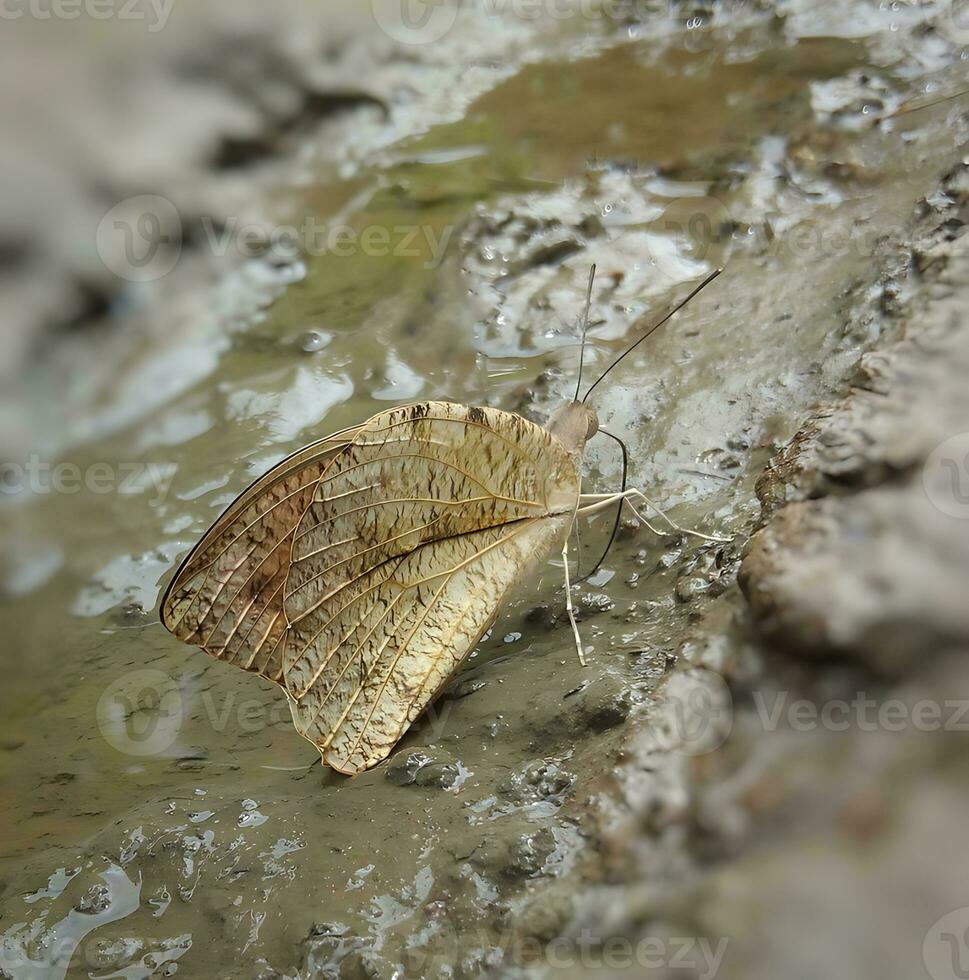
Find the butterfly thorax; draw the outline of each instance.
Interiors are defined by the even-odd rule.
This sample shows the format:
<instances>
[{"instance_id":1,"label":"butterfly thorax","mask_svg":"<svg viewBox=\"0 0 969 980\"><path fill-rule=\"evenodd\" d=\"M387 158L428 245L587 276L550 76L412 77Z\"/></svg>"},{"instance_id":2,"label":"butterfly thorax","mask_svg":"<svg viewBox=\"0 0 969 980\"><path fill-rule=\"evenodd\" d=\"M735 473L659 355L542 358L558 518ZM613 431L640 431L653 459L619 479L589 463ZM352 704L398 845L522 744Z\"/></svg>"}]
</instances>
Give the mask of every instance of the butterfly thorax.
<instances>
[{"instance_id":1,"label":"butterfly thorax","mask_svg":"<svg viewBox=\"0 0 969 980\"><path fill-rule=\"evenodd\" d=\"M565 403L554 412L545 428L556 437L569 452L581 454L587 442L598 430L599 425L595 410L580 402L575 401Z\"/></svg>"}]
</instances>

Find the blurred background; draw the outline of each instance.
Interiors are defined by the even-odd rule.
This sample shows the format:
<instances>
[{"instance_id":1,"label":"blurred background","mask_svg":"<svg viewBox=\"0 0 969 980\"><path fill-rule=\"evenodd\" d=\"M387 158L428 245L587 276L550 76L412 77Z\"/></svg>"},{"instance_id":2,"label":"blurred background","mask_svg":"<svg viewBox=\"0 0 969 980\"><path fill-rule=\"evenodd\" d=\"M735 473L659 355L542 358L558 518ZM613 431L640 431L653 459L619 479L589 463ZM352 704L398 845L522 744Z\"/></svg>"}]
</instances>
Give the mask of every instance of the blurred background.
<instances>
[{"instance_id":1,"label":"blurred background","mask_svg":"<svg viewBox=\"0 0 969 980\"><path fill-rule=\"evenodd\" d=\"M9 977L742 977L969 977L969 842L966 837L969 613L969 265L963 235L969 192L969 4L955 0L337 0L265 4L231 0L5 0L0 6L0 787L0 976ZM597 264L585 375L590 380L716 267L725 273L596 389L598 416L630 446L630 479L682 524L730 539L726 544L652 532L626 519L601 571L573 589L590 667L576 663L558 566L525 585L443 696L382 767L350 779L328 772L293 728L279 690L180 644L156 623L159 597L180 559L237 493L294 449L393 405L432 397L505 408L541 423L574 389L589 264ZM608 492L621 478L616 447L594 440L586 455L586 490ZM610 513L582 523L574 548L578 572L593 567L613 526Z\"/></svg>"}]
</instances>

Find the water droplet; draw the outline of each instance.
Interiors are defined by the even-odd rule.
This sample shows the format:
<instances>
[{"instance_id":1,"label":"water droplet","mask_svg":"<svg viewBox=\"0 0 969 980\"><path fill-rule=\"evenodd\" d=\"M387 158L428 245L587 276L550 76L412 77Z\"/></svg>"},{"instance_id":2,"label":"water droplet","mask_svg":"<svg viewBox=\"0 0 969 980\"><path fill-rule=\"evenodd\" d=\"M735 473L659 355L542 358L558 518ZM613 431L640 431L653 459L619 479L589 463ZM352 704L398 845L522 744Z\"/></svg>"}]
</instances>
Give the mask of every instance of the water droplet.
<instances>
[{"instance_id":1,"label":"water droplet","mask_svg":"<svg viewBox=\"0 0 969 980\"><path fill-rule=\"evenodd\" d=\"M302 336L301 345L302 350L309 353L313 353L321 350L328 346L333 336L325 332L316 330L309 330Z\"/></svg>"}]
</instances>

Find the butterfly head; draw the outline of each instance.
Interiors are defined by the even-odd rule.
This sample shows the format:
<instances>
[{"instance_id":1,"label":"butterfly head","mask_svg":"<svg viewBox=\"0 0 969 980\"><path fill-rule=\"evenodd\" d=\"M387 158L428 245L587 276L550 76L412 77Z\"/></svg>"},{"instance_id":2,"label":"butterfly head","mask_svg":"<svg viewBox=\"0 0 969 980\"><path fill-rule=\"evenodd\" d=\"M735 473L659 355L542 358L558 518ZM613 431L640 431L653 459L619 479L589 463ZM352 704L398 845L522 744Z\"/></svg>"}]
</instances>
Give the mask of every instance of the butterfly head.
<instances>
[{"instance_id":1,"label":"butterfly head","mask_svg":"<svg viewBox=\"0 0 969 980\"><path fill-rule=\"evenodd\" d=\"M547 428L570 452L583 452L586 442L598 432L599 424L595 409L576 400L564 404L555 411L549 421Z\"/></svg>"}]
</instances>

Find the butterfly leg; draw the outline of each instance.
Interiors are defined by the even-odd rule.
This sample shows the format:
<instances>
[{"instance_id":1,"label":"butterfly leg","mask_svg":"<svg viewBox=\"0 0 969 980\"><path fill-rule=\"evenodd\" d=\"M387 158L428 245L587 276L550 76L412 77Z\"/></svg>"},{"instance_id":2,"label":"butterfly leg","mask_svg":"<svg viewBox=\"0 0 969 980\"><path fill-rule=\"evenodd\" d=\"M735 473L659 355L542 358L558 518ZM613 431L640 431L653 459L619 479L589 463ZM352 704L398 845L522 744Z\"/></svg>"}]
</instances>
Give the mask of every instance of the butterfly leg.
<instances>
[{"instance_id":1,"label":"butterfly leg","mask_svg":"<svg viewBox=\"0 0 969 980\"><path fill-rule=\"evenodd\" d=\"M626 495L625 502L641 521L655 533L660 534L654 527L650 525L631 501L631 496L640 499L660 517L664 520L671 530L708 541L720 543L728 543L732 539L702 533L693 529L685 528L675 522L650 499L638 489L631 489Z\"/></svg>"},{"instance_id":2,"label":"butterfly leg","mask_svg":"<svg viewBox=\"0 0 969 980\"><path fill-rule=\"evenodd\" d=\"M574 637L580 664L583 668L587 666L584 656L580 637L572 603L568 559L568 537L563 545L562 554L565 584L566 607Z\"/></svg>"},{"instance_id":3,"label":"butterfly leg","mask_svg":"<svg viewBox=\"0 0 969 980\"><path fill-rule=\"evenodd\" d=\"M577 516L587 516L608 508L626 498L630 491L624 493L604 494L582 494L579 499L579 507L576 512Z\"/></svg>"},{"instance_id":4,"label":"butterfly leg","mask_svg":"<svg viewBox=\"0 0 969 980\"><path fill-rule=\"evenodd\" d=\"M618 494L589 494L580 496L580 505L577 515L587 516L609 507L620 501L626 503L641 522L651 531L659 536L670 532L661 530L651 523L632 502L633 498L640 499L659 516L663 519L671 531L697 537L703 540L722 543L726 543L731 539L708 535L701 532L680 526L670 518L649 498L638 489L633 488Z\"/></svg>"}]
</instances>

